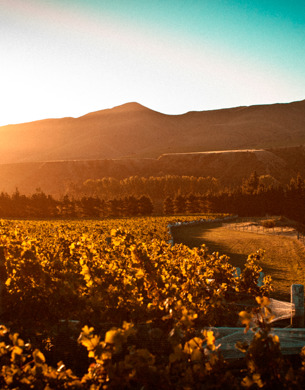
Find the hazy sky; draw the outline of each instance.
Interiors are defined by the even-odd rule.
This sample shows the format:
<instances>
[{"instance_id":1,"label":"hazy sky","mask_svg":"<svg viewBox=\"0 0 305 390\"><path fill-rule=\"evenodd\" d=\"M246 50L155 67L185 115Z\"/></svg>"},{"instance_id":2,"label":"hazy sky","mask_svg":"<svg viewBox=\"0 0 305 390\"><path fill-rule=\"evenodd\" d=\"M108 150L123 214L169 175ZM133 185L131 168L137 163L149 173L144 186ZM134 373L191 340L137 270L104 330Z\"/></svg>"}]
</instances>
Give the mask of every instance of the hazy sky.
<instances>
[{"instance_id":1,"label":"hazy sky","mask_svg":"<svg viewBox=\"0 0 305 390\"><path fill-rule=\"evenodd\" d=\"M136 101L152 109L169 114L178 114L193 110L204 110L245 105L285 102L305 99L305 1L291 0L78 0L0 0L0 125L30 121L45 118L70 116L77 117L92 111L108 108L132 101Z\"/></svg>"}]
</instances>

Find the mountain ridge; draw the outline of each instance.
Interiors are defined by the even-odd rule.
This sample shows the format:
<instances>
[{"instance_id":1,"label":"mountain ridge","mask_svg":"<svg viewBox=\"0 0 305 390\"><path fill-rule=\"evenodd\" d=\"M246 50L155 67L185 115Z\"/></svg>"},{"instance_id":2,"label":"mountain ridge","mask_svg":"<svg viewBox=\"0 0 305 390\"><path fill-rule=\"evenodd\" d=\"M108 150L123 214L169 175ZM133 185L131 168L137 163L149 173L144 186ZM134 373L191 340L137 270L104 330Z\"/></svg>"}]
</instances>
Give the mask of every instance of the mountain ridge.
<instances>
[{"instance_id":1,"label":"mountain ridge","mask_svg":"<svg viewBox=\"0 0 305 390\"><path fill-rule=\"evenodd\" d=\"M108 109L92 112L77 118L68 117L53 119L48 119L0 127L0 163L8 163L36 161L105 159L133 157L151 157L156 158L163 153L174 152L193 152L234 149L255 149L272 147L295 146L305 143L305 100L295 102L266 105L244 106L216 110L202 111L191 111L178 115L169 115L154 111L138 103L132 102Z\"/></svg>"},{"instance_id":2,"label":"mountain ridge","mask_svg":"<svg viewBox=\"0 0 305 390\"><path fill-rule=\"evenodd\" d=\"M305 100L295 102L267 105L245 106L205 111L192 111L179 115L165 115L134 102L104 110L96 111L77 118L67 117L59 119L48 119L16 125L0 126L0 191L13 192L16 188L25 193L33 193L38 186L47 193L58 195L64 194L69 183L80 183L88 179L98 179L109 175L119 179L136 175L143 176L182 175L216 177L224 186L238 184L255 170L261 175L272 176L277 182L285 183L299 172L305 176L305 136Z\"/></svg>"}]
</instances>

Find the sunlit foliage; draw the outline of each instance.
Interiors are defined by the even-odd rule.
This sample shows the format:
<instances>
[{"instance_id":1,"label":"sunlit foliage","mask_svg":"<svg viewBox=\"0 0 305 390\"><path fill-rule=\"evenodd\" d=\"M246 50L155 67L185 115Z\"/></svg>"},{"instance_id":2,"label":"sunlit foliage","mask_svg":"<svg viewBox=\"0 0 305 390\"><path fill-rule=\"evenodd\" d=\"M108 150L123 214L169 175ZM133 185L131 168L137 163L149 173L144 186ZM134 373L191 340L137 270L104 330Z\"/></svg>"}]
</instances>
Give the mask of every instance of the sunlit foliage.
<instances>
[{"instance_id":1,"label":"sunlit foliage","mask_svg":"<svg viewBox=\"0 0 305 390\"><path fill-rule=\"evenodd\" d=\"M246 358L243 370L248 366L248 372L237 374L221 355L215 345L215 338L209 326L235 326L239 324L240 300L246 298L253 304L259 295L257 302L264 306L271 288L269 277L261 288L256 284L260 271L261 251L249 256L240 277L236 277L235 270L227 256L208 252L205 246L192 249L182 245L171 245L167 226L178 219L151 217L102 221L0 221L0 257L5 266L5 289L2 294L2 319L5 324L0 330L0 362L2 369L0 376L0 388L49 389L63 388L106 389L144 389L241 388L245 386L271 384L264 378L268 373L257 360L258 337L251 347L244 347ZM300 369L289 383L303 382L304 372ZM262 345L269 340L268 330L262 321ZM274 344L269 355L278 351L277 340L273 339ZM213 219L217 216L201 216L197 219ZM181 222L195 218L180 217ZM250 312L241 319L251 318Z\"/></svg>"}]
</instances>

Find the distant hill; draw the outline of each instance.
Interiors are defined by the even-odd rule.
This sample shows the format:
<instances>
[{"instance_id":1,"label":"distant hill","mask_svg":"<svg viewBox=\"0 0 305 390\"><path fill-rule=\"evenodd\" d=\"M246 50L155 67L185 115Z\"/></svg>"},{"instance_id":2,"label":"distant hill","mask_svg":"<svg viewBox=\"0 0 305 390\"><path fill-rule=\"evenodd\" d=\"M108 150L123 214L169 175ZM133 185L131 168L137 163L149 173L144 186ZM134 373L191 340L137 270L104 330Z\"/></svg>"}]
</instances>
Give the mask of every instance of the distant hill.
<instances>
[{"instance_id":1,"label":"distant hill","mask_svg":"<svg viewBox=\"0 0 305 390\"><path fill-rule=\"evenodd\" d=\"M125 157L141 158L146 157L156 158L165 153L201 152L206 151L235 149L259 149L263 148L295 146L305 144L305 101L283 104L263 105L197 112L191 112L181 115L166 115L151 110L136 103L130 103L110 109L94 112L78 118L48 119L27 123L0 127L0 163L12 163L63 160L85 160L118 159Z\"/></svg>"},{"instance_id":2,"label":"distant hill","mask_svg":"<svg viewBox=\"0 0 305 390\"><path fill-rule=\"evenodd\" d=\"M33 193L37 188L54 195L64 194L69 183L80 183L90 178L96 179L108 176L122 178L135 175L142 176L182 175L211 176L218 179L225 185L238 184L255 170L261 175L270 176L279 182L284 183L300 172L305 178L305 130L305 100L286 104L264 105L198 112L191 112L181 115L166 115L151 110L136 103L130 103L111 109L94 112L78 118L49 119L28 123L0 127L0 191L13 192L17 187L23 193Z\"/></svg>"}]
</instances>

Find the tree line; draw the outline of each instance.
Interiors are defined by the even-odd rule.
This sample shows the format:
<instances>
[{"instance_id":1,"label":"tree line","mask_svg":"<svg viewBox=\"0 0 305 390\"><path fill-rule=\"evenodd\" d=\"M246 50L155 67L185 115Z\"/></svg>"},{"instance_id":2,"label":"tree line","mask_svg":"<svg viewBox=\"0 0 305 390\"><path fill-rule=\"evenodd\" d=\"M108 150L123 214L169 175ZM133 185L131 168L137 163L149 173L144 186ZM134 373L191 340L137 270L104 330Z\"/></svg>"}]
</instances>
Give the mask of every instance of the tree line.
<instances>
[{"instance_id":1,"label":"tree line","mask_svg":"<svg viewBox=\"0 0 305 390\"><path fill-rule=\"evenodd\" d=\"M242 184L233 188L220 188L219 183L212 178L202 178L170 176L153 178L146 178L132 177L121 181L110 178L106 178L99 181L90 181L92 188L91 195L80 193L77 197L71 194L56 199L40 190L30 196L22 195L17 189L12 195L2 192L0 196L0 218L100 218L160 214L170 215L177 214L216 213L230 213L242 216L262 216L267 214L284 215L301 223L305 223L305 180L299 175L284 186L271 181L267 182L261 179L255 171ZM102 196L93 190L98 182L108 183L112 189ZM110 194L115 193L115 185L118 185L118 195L110 198ZM128 187L129 195L119 196L125 193ZM141 191L141 182L145 184Z\"/></svg>"},{"instance_id":2,"label":"tree line","mask_svg":"<svg viewBox=\"0 0 305 390\"><path fill-rule=\"evenodd\" d=\"M153 204L150 198L144 195L138 197L132 196L128 196L121 198L114 198L106 201L97 197L88 197L84 196L79 199L70 198L67 194L58 200L40 190L30 196L22 195L17 189L12 195L2 192L0 195L0 217L3 218L96 218L119 217L143 215L151 215L153 211Z\"/></svg>"},{"instance_id":3,"label":"tree line","mask_svg":"<svg viewBox=\"0 0 305 390\"><path fill-rule=\"evenodd\" d=\"M217 213L219 212L237 214L241 216L263 216L267 214L280 215L284 215L301 223L305 223L305 182L299 174L296 178L292 178L288 184L284 186L277 184L273 184L267 185L261 182L257 173L253 172L249 178L245 179L241 185L232 189L224 188L223 190L215 192L210 191L204 194L197 194L191 193L187 195L177 194L173 197L166 197L163 204L164 214L197 213L206 212Z\"/></svg>"},{"instance_id":4,"label":"tree line","mask_svg":"<svg viewBox=\"0 0 305 390\"><path fill-rule=\"evenodd\" d=\"M209 191L216 192L221 189L219 181L212 177L200 177L188 176L167 175L161 176L144 177L133 176L120 180L113 177L106 177L96 180L90 179L81 184L73 183L68 184L66 193L76 199L84 196L89 197L96 197L107 200L114 198L121 198L132 195L138 197L144 194L154 200L162 200L169 196L175 196L178 192L184 195L191 193L198 193L203 194Z\"/></svg>"}]
</instances>

